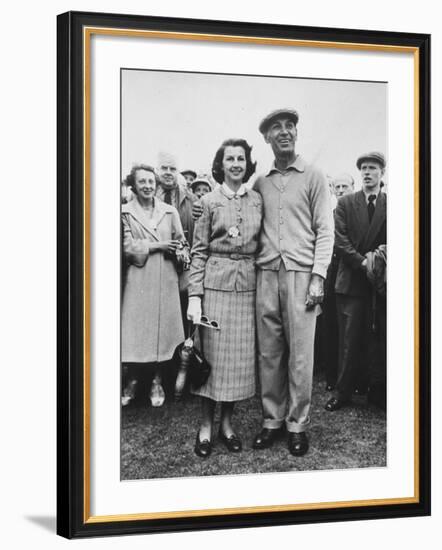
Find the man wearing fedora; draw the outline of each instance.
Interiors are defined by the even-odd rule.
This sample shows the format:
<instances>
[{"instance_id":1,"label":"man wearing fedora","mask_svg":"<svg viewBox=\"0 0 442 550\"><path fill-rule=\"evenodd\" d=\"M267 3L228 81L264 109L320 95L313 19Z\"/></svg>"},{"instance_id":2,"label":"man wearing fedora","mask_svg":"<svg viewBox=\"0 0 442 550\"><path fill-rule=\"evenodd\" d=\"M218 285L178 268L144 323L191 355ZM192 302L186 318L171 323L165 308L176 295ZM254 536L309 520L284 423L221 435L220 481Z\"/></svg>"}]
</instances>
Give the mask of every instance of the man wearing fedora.
<instances>
[{"instance_id":1,"label":"man wearing fedora","mask_svg":"<svg viewBox=\"0 0 442 550\"><path fill-rule=\"evenodd\" d=\"M385 298L376 294L367 276L368 262L369 255L386 244L386 196L381 189L382 178L385 172L386 162L383 154L375 151L361 155L356 163L361 175L362 189L339 199L335 214L335 246L340 258L335 286L337 305L339 332L339 355L338 378L334 394L325 405L325 409L330 412L336 411L349 403L358 377L368 378L369 361L385 365L385 331L386 305ZM374 348L381 352L377 354L372 352ZM375 373L380 368L375 365Z\"/></svg>"},{"instance_id":2,"label":"man wearing fedora","mask_svg":"<svg viewBox=\"0 0 442 550\"><path fill-rule=\"evenodd\" d=\"M288 449L293 456L302 456L307 452L309 444L306 431L310 422L310 409L312 386L314 336L319 304L323 299L324 281L333 250L333 218L330 192L324 175L295 152L299 114L293 109L280 109L270 113L261 122L259 130L274 152L274 161L268 173L256 180L254 188L263 198L264 215L257 261L257 332L259 369L263 415L262 429L255 438L253 445L255 449L268 449L282 433L285 426L288 433Z\"/></svg>"}]
</instances>

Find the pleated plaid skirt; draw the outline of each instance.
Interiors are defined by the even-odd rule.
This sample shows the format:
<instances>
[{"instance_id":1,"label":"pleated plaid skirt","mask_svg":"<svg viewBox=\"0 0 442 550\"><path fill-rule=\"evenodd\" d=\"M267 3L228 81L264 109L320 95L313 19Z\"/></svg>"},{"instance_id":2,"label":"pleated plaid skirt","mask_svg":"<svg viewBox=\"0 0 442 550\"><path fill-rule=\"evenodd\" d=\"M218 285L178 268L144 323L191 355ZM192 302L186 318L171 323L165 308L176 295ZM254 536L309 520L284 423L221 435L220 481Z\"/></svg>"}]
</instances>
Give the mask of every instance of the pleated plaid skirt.
<instances>
[{"instance_id":1,"label":"pleated plaid skirt","mask_svg":"<svg viewBox=\"0 0 442 550\"><path fill-rule=\"evenodd\" d=\"M255 393L256 376L255 359L255 290L243 292L215 290L206 288L202 305L203 314L214 320L219 321L220 331L200 327L203 354L212 366L212 371L206 384L192 393L209 398L216 401L237 401L252 397Z\"/></svg>"}]
</instances>

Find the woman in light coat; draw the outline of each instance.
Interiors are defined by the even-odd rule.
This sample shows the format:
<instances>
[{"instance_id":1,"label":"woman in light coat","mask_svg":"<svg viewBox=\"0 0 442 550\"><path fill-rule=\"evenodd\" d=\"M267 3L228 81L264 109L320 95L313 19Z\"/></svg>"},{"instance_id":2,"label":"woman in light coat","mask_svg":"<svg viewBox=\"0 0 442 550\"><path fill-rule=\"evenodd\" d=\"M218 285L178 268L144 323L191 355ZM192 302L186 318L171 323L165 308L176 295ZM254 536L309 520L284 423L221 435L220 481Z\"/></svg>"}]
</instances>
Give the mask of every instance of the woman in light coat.
<instances>
[{"instance_id":1,"label":"woman in light coat","mask_svg":"<svg viewBox=\"0 0 442 550\"><path fill-rule=\"evenodd\" d=\"M196 324L200 323L202 313L212 321L217 321L220 330L201 327L202 351L213 368L207 383L194 393L202 397L202 416L200 428L196 438L195 453L202 457L208 457L212 449L212 434L214 413L216 402L222 402L219 436L230 452L241 452L242 444L232 425L234 402L252 397L255 393L255 300L256 278L255 260L262 217L262 200L260 195L244 186L256 168L251 159L251 148L244 139L231 139L224 142L216 153L212 170L213 176L220 185L213 191L203 196L201 202L203 211L195 226L189 282L189 296L188 319Z\"/></svg>"},{"instance_id":2,"label":"woman in light coat","mask_svg":"<svg viewBox=\"0 0 442 550\"><path fill-rule=\"evenodd\" d=\"M155 198L156 178L153 168L146 165L135 165L127 179L134 194L134 199L122 206L123 251L126 273L122 299L122 328L121 339L123 364L148 364L155 363L156 367L150 395L152 405L159 406L163 404L165 396L162 386L162 366L172 358L175 348L184 338L181 313L177 269L176 271L177 252L185 241L182 227L177 209ZM131 397L130 387L135 385L132 379L128 385L129 395L123 395L123 404L127 404Z\"/></svg>"}]
</instances>

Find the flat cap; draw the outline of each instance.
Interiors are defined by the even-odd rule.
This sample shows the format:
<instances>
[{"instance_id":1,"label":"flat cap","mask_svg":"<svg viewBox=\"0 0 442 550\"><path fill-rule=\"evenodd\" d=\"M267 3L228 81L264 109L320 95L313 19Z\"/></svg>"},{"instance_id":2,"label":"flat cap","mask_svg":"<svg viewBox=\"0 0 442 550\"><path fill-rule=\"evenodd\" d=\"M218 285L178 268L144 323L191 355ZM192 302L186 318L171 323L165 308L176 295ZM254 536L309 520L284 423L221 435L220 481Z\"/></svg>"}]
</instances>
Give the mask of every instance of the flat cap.
<instances>
[{"instance_id":1,"label":"flat cap","mask_svg":"<svg viewBox=\"0 0 442 550\"><path fill-rule=\"evenodd\" d=\"M261 122L259 126L259 130L263 135L267 131L270 125L273 120L279 117L285 117L293 120L295 126L298 122L299 118L298 111L291 109L283 109L285 108L273 111L266 116Z\"/></svg>"},{"instance_id":2,"label":"flat cap","mask_svg":"<svg viewBox=\"0 0 442 550\"><path fill-rule=\"evenodd\" d=\"M193 170L189 169L187 169L180 172L183 176L187 175L191 175L195 178L197 177L197 173Z\"/></svg>"},{"instance_id":3,"label":"flat cap","mask_svg":"<svg viewBox=\"0 0 442 550\"><path fill-rule=\"evenodd\" d=\"M197 185L202 183L207 185L211 191L212 189L212 185L210 181L206 175L200 175L196 177L196 179L192 182L191 187L192 191L194 191Z\"/></svg>"},{"instance_id":4,"label":"flat cap","mask_svg":"<svg viewBox=\"0 0 442 550\"><path fill-rule=\"evenodd\" d=\"M358 157L356 164L357 168L360 169L363 162L366 161L370 161L368 160L374 161L380 164L382 168L385 168L386 164L386 162L385 158L383 154L379 152L374 151L372 152L366 153Z\"/></svg>"}]
</instances>

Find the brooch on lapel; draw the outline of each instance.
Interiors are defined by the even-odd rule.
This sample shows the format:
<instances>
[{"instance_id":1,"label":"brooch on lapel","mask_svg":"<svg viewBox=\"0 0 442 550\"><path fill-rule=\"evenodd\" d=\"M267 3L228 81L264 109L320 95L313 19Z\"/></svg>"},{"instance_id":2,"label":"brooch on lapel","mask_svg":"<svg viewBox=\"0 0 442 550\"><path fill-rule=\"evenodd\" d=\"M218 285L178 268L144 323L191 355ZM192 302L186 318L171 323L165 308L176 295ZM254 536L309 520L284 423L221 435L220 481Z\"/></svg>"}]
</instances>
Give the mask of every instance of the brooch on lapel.
<instances>
[{"instance_id":1,"label":"brooch on lapel","mask_svg":"<svg viewBox=\"0 0 442 550\"><path fill-rule=\"evenodd\" d=\"M239 236L240 234L239 227L237 226L233 226L228 229L228 234L231 238L235 238Z\"/></svg>"}]
</instances>

